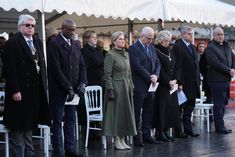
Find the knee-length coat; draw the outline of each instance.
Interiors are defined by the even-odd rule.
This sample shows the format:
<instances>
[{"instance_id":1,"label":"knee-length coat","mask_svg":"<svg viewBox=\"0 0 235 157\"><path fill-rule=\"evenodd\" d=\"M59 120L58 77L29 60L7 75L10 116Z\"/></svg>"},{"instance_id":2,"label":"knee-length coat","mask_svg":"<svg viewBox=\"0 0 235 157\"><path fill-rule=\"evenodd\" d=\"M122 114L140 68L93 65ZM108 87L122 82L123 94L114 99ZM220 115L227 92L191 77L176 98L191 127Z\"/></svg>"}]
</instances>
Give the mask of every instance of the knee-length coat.
<instances>
[{"instance_id":1,"label":"knee-length coat","mask_svg":"<svg viewBox=\"0 0 235 157\"><path fill-rule=\"evenodd\" d=\"M134 111L133 96L133 92L134 86L132 81L129 57L128 53L124 50L118 50L114 48L107 53L104 61L104 78L106 91L105 92L104 109L103 130L105 135L110 136L120 136L135 135L136 133L135 118ZM114 89L114 96L115 96L114 100L108 100L107 89Z\"/></svg>"},{"instance_id":2,"label":"knee-length coat","mask_svg":"<svg viewBox=\"0 0 235 157\"><path fill-rule=\"evenodd\" d=\"M31 130L35 127L40 123L50 125L51 120L49 107L47 99L47 77L46 73L45 60L42 48L42 43L39 39L33 38L34 47L36 48L38 54L40 70L38 74L36 67L34 59L31 51L22 34L18 33L17 35L9 39L6 44L3 56L4 71L6 75L6 85L5 90L6 94L4 108L4 116L3 122L9 129L14 130ZM12 97L14 93L18 93L16 92L21 92L22 97L22 101L14 101Z\"/></svg>"}]
</instances>

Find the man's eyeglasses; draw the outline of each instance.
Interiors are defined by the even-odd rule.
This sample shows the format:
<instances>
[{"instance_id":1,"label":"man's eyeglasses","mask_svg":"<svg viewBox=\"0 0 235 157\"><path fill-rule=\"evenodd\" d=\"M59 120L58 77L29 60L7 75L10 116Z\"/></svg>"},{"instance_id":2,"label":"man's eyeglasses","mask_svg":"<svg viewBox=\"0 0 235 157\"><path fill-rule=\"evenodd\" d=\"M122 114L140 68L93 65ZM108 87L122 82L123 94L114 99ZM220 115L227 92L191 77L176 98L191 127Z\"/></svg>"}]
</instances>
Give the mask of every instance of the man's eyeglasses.
<instances>
[{"instance_id":1,"label":"man's eyeglasses","mask_svg":"<svg viewBox=\"0 0 235 157\"><path fill-rule=\"evenodd\" d=\"M144 35L147 40L153 40L153 38L152 37L148 37L145 35Z\"/></svg>"},{"instance_id":2,"label":"man's eyeglasses","mask_svg":"<svg viewBox=\"0 0 235 157\"><path fill-rule=\"evenodd\" d=\"M36 26L33 24L23 24L24 26L29 27L31 26L33 28Z\"/></svg>"}]
</instances>

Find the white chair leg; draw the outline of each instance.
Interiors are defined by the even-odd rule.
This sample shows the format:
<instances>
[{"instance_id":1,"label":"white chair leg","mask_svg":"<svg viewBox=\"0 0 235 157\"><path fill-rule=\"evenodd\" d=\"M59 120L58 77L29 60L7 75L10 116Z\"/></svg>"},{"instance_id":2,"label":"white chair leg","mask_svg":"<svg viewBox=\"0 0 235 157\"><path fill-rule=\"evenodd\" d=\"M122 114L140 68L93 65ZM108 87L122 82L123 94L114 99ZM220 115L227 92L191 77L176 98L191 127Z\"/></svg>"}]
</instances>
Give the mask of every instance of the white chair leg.
<instances>
[{"instance_id":1,"label":"white chair leg","mask_svg":"<svg viewBox=\"0 0 235 157\"><path fill-rule=\"evenodd\" d=\"M207 122L207 132L211 131L210 130L209 126L210 128L209 119L210 115L209 114L209 109L206 109L206 112L207 116L206 114Z\"/></svg>"},{"instance_id":2,"label":"white chair leg","mask_svg":"<svg viewBox=\"0 0 235 157\"><path fill-rule=\"evenodd\" d=\"M9 157L9 136L7 131L5 134L5 143L6 141L5 146L5 156L8 157Z\"/></svg>"},{"instance_id":3,"label":"white chair leg","mask_svg":"<svg viewBox=\"0 0 235 157\"><path fill-rule=\"evenodd\" d=\"M155 134L155 128L150 130L151 132L151 136L154 136Z\"/></svg>"},{"instance_id":4,"label":"white chair leg","mask_svg":"<svg viewBox=\"0 0 235 157\"><path fill-rule=\"evenodd\" d=\"M87 124L86 137L85 144L85 148L87 148L88 144L89 133L89 129L90 125L89 119L87 119Z\"/></svg>"},{"instance_id":5,"label":"white chair leg","mask_svg":"<svg viewBox=\"0 0 235 157\"><path fill-rule=\"evenodd\" d=\"M64 141L64 122L61 122L61 126L62 138L63 143Z\"/></svg>"},{"instance_id":6,"label":"white chair leg","mask_svg":"<svg viewBox=\"0 0 235 157\"><path fill-rule=\"evenodd\" d=\"M50 128L47 128L46 131L46 143L45 141L46 145L46 157L49 157L49 142L50 132Z\"/></svg>"},{"instance_id":7,"label":"white chair leg","mask_svg":"<svg viewBox=\"0 0 235 157\"><path fill-rule=\"evenodd\" d=\"M129 136L130 140L130 144L133 144L133 136Z\"/></svg>"},{"instance_id":8,"label":"white chair leg","mask_svg":"<svg viewBox=\"0 0 235 157\"><path fill-rule=\"evenodd\" d=\"M107 149L106 136L102 136L102 142L104 146L104 149Z\"/></svg>"},{"instance_id":9,"label":"white chair leg","mask_svg":"<svg viewBox=\"0 0 235 157\"><path fill-rule=\"evenodd\" d=\"M173 129L171 127L169 130L170 134L169 132L170 136L173 136Z\"/></svg>"},{"instance_id":10,"label":"white chair leg","mask_svg":"<svg viewBox=\"0 0 235 157\"><path fill-rule=\"evenodd\" d=\"M75 131L76 135L76 140L79 140L79 129L78 120L77 111L75 114L76 119L75 122L75 130L76 132Z\"/></svg>"},{"instance_id":11,"label":"white chair leg","mask_svg":"<svg viewBox=\"0 0 235 157\"><path fill-rule=\"evenodd\" d=\"M51 130L49 126L48 133L49 133L48 140L48 144L49 148L47 149L52 150L51 136Z\"/></svg>"}]
</instances>

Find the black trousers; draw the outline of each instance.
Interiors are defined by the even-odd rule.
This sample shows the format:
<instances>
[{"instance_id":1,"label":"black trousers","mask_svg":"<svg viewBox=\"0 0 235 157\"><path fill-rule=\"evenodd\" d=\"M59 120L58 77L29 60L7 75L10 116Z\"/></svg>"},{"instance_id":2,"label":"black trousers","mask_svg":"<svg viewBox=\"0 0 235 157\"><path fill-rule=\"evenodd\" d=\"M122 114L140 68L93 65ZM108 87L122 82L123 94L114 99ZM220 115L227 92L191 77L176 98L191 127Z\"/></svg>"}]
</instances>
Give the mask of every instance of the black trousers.
<instances>
[{"instance_id":1,"label":"black trousers","mask_svg":"<svg viewBox=\"0 0 235 157\"><path fill-rule=\"evenodd\" d=\"M153 109L155 94L154 92L134 92L134 107L136 124L137 132L138 135L143 135L141 134L148 136L151 134L152 122L153 117L153 113L154 107Z\"/></svg>"},{"instance_id":2,"label":"black trousers","mask_svg":"<svg viewBox=\"0 0 235 157\"><path fill-rule=\"evenodd\" d=\"M228 82L210 82L209 85L211 90L214 107L213 106L213 111L215 127L216 130L220 130L224 128L224 122L223 117L224 119L225 105L229 104L228 103L230 87L230 83Z\"/></svg>"},{"instance_id":3,"label":"black trousers","mask_svg":"<svg viewBox=\"0 0 235 157\"><path fill-rule=\"evenodd\" d=\"M182 115L183 124L184 132L187 133L192 133L193 131L192 127L191 116L195 106L195 99L188 99L185 103L180 106L180 111Z\"/></svg>"}]
</instances>

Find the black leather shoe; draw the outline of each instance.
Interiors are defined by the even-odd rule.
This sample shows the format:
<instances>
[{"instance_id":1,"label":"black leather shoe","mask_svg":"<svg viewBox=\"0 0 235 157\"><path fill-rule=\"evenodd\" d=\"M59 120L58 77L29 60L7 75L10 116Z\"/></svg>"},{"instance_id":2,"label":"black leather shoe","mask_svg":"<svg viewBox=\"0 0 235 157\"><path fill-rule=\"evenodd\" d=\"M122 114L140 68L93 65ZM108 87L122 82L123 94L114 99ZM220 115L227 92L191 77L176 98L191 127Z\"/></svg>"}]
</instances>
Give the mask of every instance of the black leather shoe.
<instances>
[{"instance_id":1,"label":"black leather shoe","mask_svg":"<svg viewBox=\"0 0 235 157\"><path fill-rule=\"evenodd\" d=\"M197 137L201 135L196 133L190 132L185 132L186 135L188 135L192 137Z\"/></svg>"},{"instance_id":2,"label":"black leather shoe","mask_svg":"<svg viewBox=\"0 0 235 157\"><path fill-rule=\"evenodd\" d=\"M184 138L184 139L189 137L185 134L181 132L180 133L176 133L174 137L177 138Z\"/></svg>"},{"instance_id":3,"label":"black leather shoe","mask_svg":"<svg viewBox=\"0 0 235 157\"><path fill-rule=\"evenodd\" d=\"M134 146L140 147L144 147L144 145L142 137L143 136L137 135L136 136L135 135L133 139L134 141Z\"/></svg>"},{"instance_id":4,"label":"black leather shoe","mask_svg":"<svg viewBox=\"0 0 235 157\"><path fill-rule=\"evenodd\" d=\"M165 137L171 141L175 141L175 138L174 137L169 135L169 131L164 131L164 133Z\"/></svg>"},{"instance_id":5,"label":"black leather shoe","mask_svg":"<svg viewBox=\"0 0 235 157\"><path fill-rule=\"evenodd\" d=\"M65 151L65 157L85 157L85 155L83 154L79 154L76 152Z\"/></svg>"},{"instance_id":6,"label":"black leather shoe","mask_svg":"<svg viewBox=\"0 0 235 157\"><path fill-rule=\"evenodd\" d=\"M221 130L217 129L215 131L216 133L223 134L227 134L232 133L232 130L231 129L223 128L224 129L219 129Z\"/></svg>"},{"instance_id":7,"label":"black leather shoe","mask_svg":"<svg viewBox=\"0 0 235 157\"><path fill-rule=\"evenodd\" d=\"M52 155L52 157L65 157L65 155L61 153L53 152Z\"/></svg>"},{"instance_id":8,"label":"black leather shoe","mask_svg":"<svg viewBox=\"0 0 235 157\"><path fill-rule=\"evenodd\" d=\"M158 141L157 141L154 139L149 135L145 136L143 136L143 140L145 143L152 144L160 144L164 142Z\"/></svg>"},{"instance_id":9,"label":"black leather shoe","mask_svg":"<svg viewBox=\"0 0 235 157\"><path fill-rule=\"evenodd\" d=\"M166 137L163 131L159 132L159 140L165 142L170 142L171 140Z\"/></svg>"}]
</instances>

